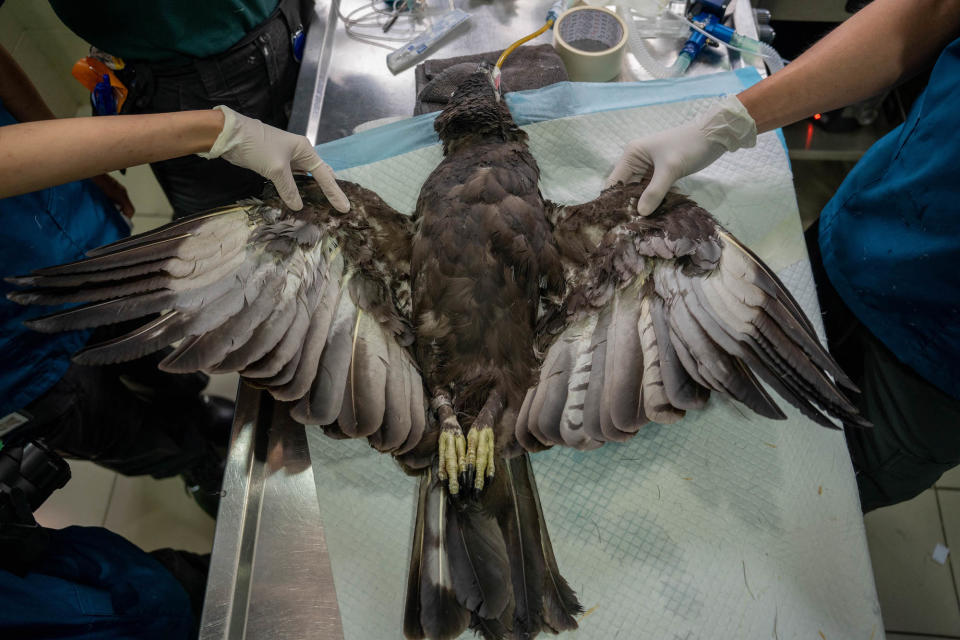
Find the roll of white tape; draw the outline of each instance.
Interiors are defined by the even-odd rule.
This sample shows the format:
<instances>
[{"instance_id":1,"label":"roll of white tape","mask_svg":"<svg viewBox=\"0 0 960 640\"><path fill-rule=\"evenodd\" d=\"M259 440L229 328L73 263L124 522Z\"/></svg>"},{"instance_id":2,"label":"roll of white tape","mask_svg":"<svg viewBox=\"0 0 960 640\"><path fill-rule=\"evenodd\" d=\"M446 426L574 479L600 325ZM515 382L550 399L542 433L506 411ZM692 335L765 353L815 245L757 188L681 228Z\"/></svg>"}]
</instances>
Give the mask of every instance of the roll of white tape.
<instances>
[{"instance_id":1,"label":"roll of white tape","mask_svg":"<svg viewBox=\"0 0 960 640\"><path fill-rule=\"evenodd\" d=\"M611 80L620 73L623 55L628 37L627 27L621 18L611 11L600 7L580 6L563 13L554 26L554 46L564 63L570 80L601 82Z\"/></svg>"}]
</instances>

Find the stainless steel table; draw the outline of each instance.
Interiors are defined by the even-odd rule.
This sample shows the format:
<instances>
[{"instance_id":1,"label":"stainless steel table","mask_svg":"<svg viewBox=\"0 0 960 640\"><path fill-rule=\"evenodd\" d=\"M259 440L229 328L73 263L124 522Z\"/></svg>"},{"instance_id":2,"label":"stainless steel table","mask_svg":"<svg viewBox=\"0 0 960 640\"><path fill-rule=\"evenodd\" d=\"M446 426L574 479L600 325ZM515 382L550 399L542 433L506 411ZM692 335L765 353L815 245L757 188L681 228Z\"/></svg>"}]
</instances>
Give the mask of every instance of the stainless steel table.
<instances>
[{"instance_id":1,"label":"stainless steel table","mask_svg":"<svg viewBox=\"0 0 960 640\"><path fill-rule=\"evenodd\" d=\"M241 383L225 476L200 634L201 640L241 639L255 640L336 639L343 635L304 426L293 423L268 395ZM386 50L349 38L337 18L338 1L319 0L311 20L289 128L319 143L349 135L361 123L385 117L412 115L415 101L415 84L413 67L394 76L385 65ZM458 32L435 56L448 57L484 52L503 47L540 27L552 0L517 2L502 0L467 0L458 5L472 14L468 27ZM744 66L739 56L708 49L688 72L692 74L709 73ZM756 28L748 1L734 2L734 21L739 32L755 37ZM654 55L667 65L673 61L679 48L676 40L650 41ZM625 58L620 80L650 79L630 54ZM349 11L368 0L347 0L343 4ZM550 42L546 34L532 44Z\"/></svg>"}]
</instances>

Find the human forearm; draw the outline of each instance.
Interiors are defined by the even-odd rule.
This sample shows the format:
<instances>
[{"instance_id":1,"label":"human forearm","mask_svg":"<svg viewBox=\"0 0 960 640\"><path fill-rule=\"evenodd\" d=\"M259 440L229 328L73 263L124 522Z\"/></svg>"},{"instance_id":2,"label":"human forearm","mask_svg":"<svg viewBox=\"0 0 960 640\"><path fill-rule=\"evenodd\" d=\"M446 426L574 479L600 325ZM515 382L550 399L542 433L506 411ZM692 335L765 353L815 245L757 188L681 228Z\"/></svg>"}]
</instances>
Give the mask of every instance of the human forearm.
<instances>
[{"instance_id":1,"label":"human forearm","mask_svg":"<svg viewBox=\"0 0 960 640\"><path fill-rule=\"evenodd\" d=\"M224 115L216 110L174 113L86 118L75 118L18 124L0 128L0 198L6 197L101 174L109 171L209 150L223 127Z\"/></svg>"},{"instance_id":2,"label":"human forearm","mask_svg":"<svg viewBox=\"0 0 960 640\"><path fill-rule=\"evenodd\" d=\"M0 97L6 109L20 122L52 119L56 117L46 104L26 74L5 48L0 45Z\"/></svg>"},{"instance_id":3,"label":"human forearm","mask_svg":"<svg viewBox=\"0 0 960 640\"><path fill-rule=\"evenodd\" d=\"M779 72L739 94L739 98L756 122L759 132L771 130L819 112L832 110L872 96L914 73L937 54L960 31L960 0L877 0L856 14Z\"/></svg>"}]
</instances>

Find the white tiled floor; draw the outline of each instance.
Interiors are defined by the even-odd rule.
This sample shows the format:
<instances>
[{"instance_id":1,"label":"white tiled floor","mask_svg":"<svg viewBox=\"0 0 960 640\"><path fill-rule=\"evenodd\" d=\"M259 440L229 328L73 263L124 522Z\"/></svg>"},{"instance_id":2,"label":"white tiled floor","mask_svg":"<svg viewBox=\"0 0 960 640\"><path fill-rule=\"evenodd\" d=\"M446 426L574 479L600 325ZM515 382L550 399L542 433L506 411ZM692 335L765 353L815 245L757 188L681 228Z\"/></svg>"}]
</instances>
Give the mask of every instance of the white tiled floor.
<instances>
[{"instance_id":1,"label":"white tiled floor","mask_svg":"<svg viewBox=\"0 0 960 640\"><path fill-rule=\"evenodd\" d=\"M72 525L91 526L102 526L105 520L110 502L117 474L91 462L77 461L69 461L72 477L65 488L53 493L34 515L43 526L54 528L61 528Z\"/></svg>"},{"instance_id":2,"label":"white tiled floor","mask_svg":"<svg viewBox=\"0 0 960 640\"><path fill-rule=\"evenodd\" d=\"M958 492L947 490L930 489L914 499L904 503L872 512L865 517L868 538L881 607L886 628L891 631L929 634L936 637L960 636L960 608L953 578L953 569L956 559L951 556L945 566L937 563L930 557L937 544L949 544L945 536L938 495ZM960 537L960 528L954 534Z\"/></svg>"},{"instance_id":3,"label":"white tiled floor","mask_svg":"<svg viewBox=\"0 0 960 640\"><path fill-rule=\"evenodd\" d=\"M71 525L102 526L121 535L147 551L167 547L202 553L211 552L215 521L202 511L187 493L182 479L178 477L156 480L150 477L126 477L87 461L69 461L73 477L64 489L54 493L35 514L38 522L47 527L60 528ZM236 374L212 376L206 393L231 398L235 396L238 378Z\"/></svg>"},{"instance_id":4,"label":"white tiled floor","mask_svg":"<svg viewBox=\"0 0 960 640\"><path fill-rule=\"evenodd\" d=\"M157 480L147 477L129 477L117 475L103 526L125 537L146 550L169 547L201 553L211 552L215 521L200 509L186 491L183 480L178 477Z\"/></svg>"}]
</instances>

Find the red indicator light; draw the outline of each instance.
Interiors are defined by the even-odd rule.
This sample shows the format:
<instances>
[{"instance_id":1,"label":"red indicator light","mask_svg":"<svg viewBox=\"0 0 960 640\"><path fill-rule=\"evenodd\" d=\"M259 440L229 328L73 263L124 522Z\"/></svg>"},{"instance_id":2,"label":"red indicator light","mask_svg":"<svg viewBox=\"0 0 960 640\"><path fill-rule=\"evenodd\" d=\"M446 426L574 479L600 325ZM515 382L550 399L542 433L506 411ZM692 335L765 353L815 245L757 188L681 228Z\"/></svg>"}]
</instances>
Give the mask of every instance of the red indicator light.
<instances>
[{"instance_id":1,"label":"red indicator light","mask_svg":"<svg viewBox=\"0 0 960 640\"><path fill-rule=\"evenodd\" d=\"M822 118L822 114L818 113L817 113L813 115L814 120L819 120Z\"/></svg>"}]
</instances>

